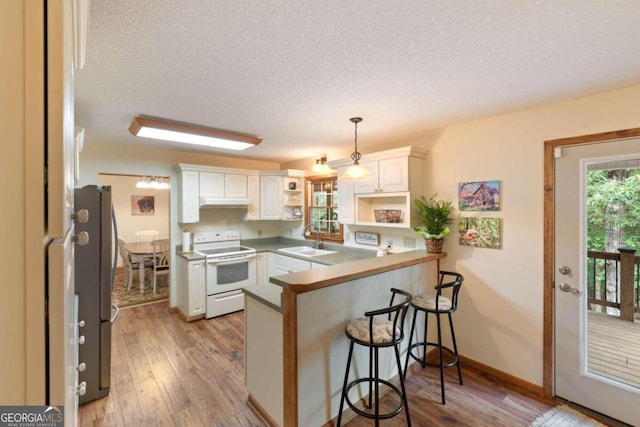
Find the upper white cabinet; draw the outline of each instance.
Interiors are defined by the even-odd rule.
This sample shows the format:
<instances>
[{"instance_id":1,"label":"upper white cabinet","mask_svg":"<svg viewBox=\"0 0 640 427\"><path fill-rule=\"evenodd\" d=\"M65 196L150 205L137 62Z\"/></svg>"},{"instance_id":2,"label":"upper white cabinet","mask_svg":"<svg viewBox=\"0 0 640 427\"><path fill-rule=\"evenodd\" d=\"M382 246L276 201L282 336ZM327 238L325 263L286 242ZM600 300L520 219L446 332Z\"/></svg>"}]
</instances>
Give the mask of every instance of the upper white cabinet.
<instances>
[{"instance_id":1,"label":"upper white cabinet","mask_svg":"<svg viewBox=\"0 0 640 427\"><path fill-rule=\"evenodd\" d=\"M304 201L303 182L304 171L287 169L278 171L260 171L260 219L265 220L298 220L302 219L302 214Z\"/></svg>"},{"instance_id":2,"label":"upper white cabinet","mask_svg":"<svg viewBox=\"0 0 640 427\"><path fill-rule=\"evenodd\" d=\"M410 146L373 153L363 155L360 164L367 169L374 179L368 181L354 182L338 180L339 214L339 221L343 224L349 224L403 228L407 228L413 225L412 221L413 199L423 194L424 184L424 160L428 152ZM349 166L354 162L350 159L342 159L329 162L330 167L338 170L338 177Z\"/></svg>"},{"instance_id":3,"label":"upper white cabinet","mask_svg":"<svg viewBox=\"0 0 640 427\"><path fill-rule=\"evenodd\" d=\"M247 174L236 173L210 172L201 171L199 174L199 196L202 198L221 199L226 198L230 199L239 198L246 199L248 194Z\"/></svg>"},{"instance_id":4,"label":"upper white cabinet","mask_svg":"<svg viewBox=\"0 0 640 427\"><path fill-rule=\"evenodd\" d=\"M249 203L247 207L247 212L245 216L245 220L260 220L260 177L257 175L247 175L247 196L249 200Z\"/></svg>"},{"instance_id":5,"label":"upper white cabinet","mask_svg":"<svg viewBox=\"0 0 640 427\"><path fill-rule=\"evenodd\" d=\"M199 173L191 170L178 171L178 197L179 201L178 206L178 223L197 223L199 220Z\"/></svg>"},{"instance_id":6,"label":"upper white cabinet","mask_svg":"<svg viewBox=\"0 0 640 427\"><path fill-rule=\"evenodd\" d=\"M374 161L361 162L361 165L366 168L373 178L369 181L354 182L354 191L356 194L385 192L396 192L409 191L409 156L399 157Z\"/></svg>"},{"instance_id":7,"label":"upper white cabinet","mask_svg":"<svg viewBox=\"0 0 640 427\"><path fill-rule=\"evenodd\" d=\"M283 194L282 185L282 176L260 176L260 219L267 220L279 220L281 216Z\"/></svg>"},{"instance_id":8,"label":"upper white cabinet","mask_svg":"<svg viewBox=\"0 0 640 427\"><path fill-rule=\"evenodd\" d=\"M342 224L355 224L354 192L354 182L350 181L338 181L337 185L338 191L338 221ZM337 168L337 173L339 177L346 170L347 166L342 166Z\"/></svg>"}]
</instances>

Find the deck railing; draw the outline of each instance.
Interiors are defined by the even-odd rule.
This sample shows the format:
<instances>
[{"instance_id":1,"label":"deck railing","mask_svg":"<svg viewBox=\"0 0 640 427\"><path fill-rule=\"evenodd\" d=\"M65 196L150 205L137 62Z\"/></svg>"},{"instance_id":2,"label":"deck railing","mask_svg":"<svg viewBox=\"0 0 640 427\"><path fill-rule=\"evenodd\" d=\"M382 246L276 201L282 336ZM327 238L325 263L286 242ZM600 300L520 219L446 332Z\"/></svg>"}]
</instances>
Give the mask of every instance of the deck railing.
<instances>
[{"instance_id":1,"label":"deck railing","mask_svg":"<svg viewBox=\"0 0 640 427\"><path fill-rule=\"evenodd\" d=\"M619 248L618 253L588 251L587 270L588 308L595 311L603 311L611 315L618 315L622 320L635 321L635 314L640 311L640 256L635 255L636 250L628 248Z\"/></svg>"}]
</instances>

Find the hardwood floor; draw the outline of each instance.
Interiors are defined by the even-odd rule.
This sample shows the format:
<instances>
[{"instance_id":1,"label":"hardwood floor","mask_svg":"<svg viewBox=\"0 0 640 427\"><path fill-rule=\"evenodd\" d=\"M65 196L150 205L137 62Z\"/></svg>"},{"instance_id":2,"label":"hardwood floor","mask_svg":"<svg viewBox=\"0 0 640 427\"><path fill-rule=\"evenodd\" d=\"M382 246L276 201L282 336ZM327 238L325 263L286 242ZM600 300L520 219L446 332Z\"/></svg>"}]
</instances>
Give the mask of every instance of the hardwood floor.
<instances>
[{"instance_id":1,"label":"hardwood floor","mask_svg":"<svg viewBox=\"0 0 640 427\"><path fill-rule=\"evenodd\" d=\"M108 397L81 405L79 413L79 426L264 426L264 422L246 405L247 391L244 385L244 319L242 311L215 319L185 323L176 315L168 312L166 301L144 306L123 309L113 327L112 386ZM447 373L447 405L440 404L438 369L416 369L407 379L407 389L413 426L526 426L554 405L553 401L545 400L526 391L503 383L479 371L463 365L464 386L458 385L453 371ZM404 413L392 419L381 422L381 426L406 426ZM348 427L371 426L373 421L357 417L346 423ZM382 399L382 404L386 406L395 404L390 396Z\"/></svg>"}]
</instances>

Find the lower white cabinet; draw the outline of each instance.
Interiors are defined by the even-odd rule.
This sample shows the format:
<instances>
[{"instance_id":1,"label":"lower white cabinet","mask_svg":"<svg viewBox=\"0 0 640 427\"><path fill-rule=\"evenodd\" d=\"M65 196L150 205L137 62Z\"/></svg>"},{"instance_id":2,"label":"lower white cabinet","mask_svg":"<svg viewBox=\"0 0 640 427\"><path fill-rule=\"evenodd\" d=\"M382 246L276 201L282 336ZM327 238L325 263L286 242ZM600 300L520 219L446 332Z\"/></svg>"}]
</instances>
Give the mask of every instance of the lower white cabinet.
<instances>
[{"instance_id":1,"label":"lower white cabinet","mask_svg":"<svg viewBox=\"0 0 640 427\"><path fill-rule=\"evenodd\" d=\"M206 276L205 271L206 263L204 259L190 261L179 255L177 258L178 269L177 273L178 287L178 308L184 318L188 321L199 319L204 317L206 313Z\"/></svg>"},{"instance_id":2,"label":"lower white cabinet","mask_svg":"<svg viewBox=\"0 0 640 427\"><path fill-rule=\"evenodd\" d=\"M256 255L256 282L258 285L270 282L269 281L269 272L268 267L269 265L267 252L258 252Z\"/></svg>"},{"instance_id":3,"label":"lower white cabinet","mask_svg":"<svg viewBox=\"0 0 640 427\"><path fill-rule=\"evenodd\" d=\"M268 255L268 276L270 277L293 273L298 271L302 271L311 269L311 262L270 252Z\"/></svg>"}]
</instances>

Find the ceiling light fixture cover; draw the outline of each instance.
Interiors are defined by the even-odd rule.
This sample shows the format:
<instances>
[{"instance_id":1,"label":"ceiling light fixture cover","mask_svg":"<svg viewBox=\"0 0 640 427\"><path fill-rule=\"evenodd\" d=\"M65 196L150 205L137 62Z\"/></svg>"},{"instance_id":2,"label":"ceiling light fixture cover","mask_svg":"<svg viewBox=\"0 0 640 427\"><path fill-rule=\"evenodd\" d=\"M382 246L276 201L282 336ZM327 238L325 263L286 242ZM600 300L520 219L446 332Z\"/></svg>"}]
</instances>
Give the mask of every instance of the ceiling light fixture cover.
<instances>
[{"instance_id":1,"label":"ceiling light fixture cover","mask_svg":"<svg viewBox=\"0 0 640 427\"><path fill-rule=\"evenodd\" d=\"M243 150L254 146L260 143L262 139L254 136L228 131L210 128L189 124L176 122L160 119L137 116L132 120L129 130L132 135L137 136L205 146L213 148L218 148L234 150Z\"/></svg>"},{"instance_id":2,"label":"ceiling light fixture cover","mask_svg":"<svg viewBox=\"0 0 640 427\"><path fill-rule=\"evenodd\" d=\"M156 190L169 189L170 187L168 182L168 178L163 177L151 176L141 176L137 184L136 183L136 188L145 189L158 189Z\"/></svg>"},{"instance_id":3,"label":"ceiling light fixture cover","mask_svg":"<svg viewBox=\"0 0 640 427\"><path fill-rule=\"evenodd\" d=\"M363 166L359 165L359 161L362 156L358 151L357 144L357 126L363 119L359 117L354 117L349 120L354 123L355 127L354 150L350 158L354 161L353 165L349 166L339 178L339 180L348 181L363 181L372 180L373 178L369 173Z\"/></svg>"},{"instance_id":4,"label":"ceiling light fixture cover","mask_svg":"<svg viewBox=\"0 0 640 427\"><path fill-rule=\"evenodd\" d=\"M320 174L328 174L332 172L334 172L329 166L327 163L327 159L326 156L316 159L316 163L312 166L312 172Z\"/></svg>"}]
</instances>

